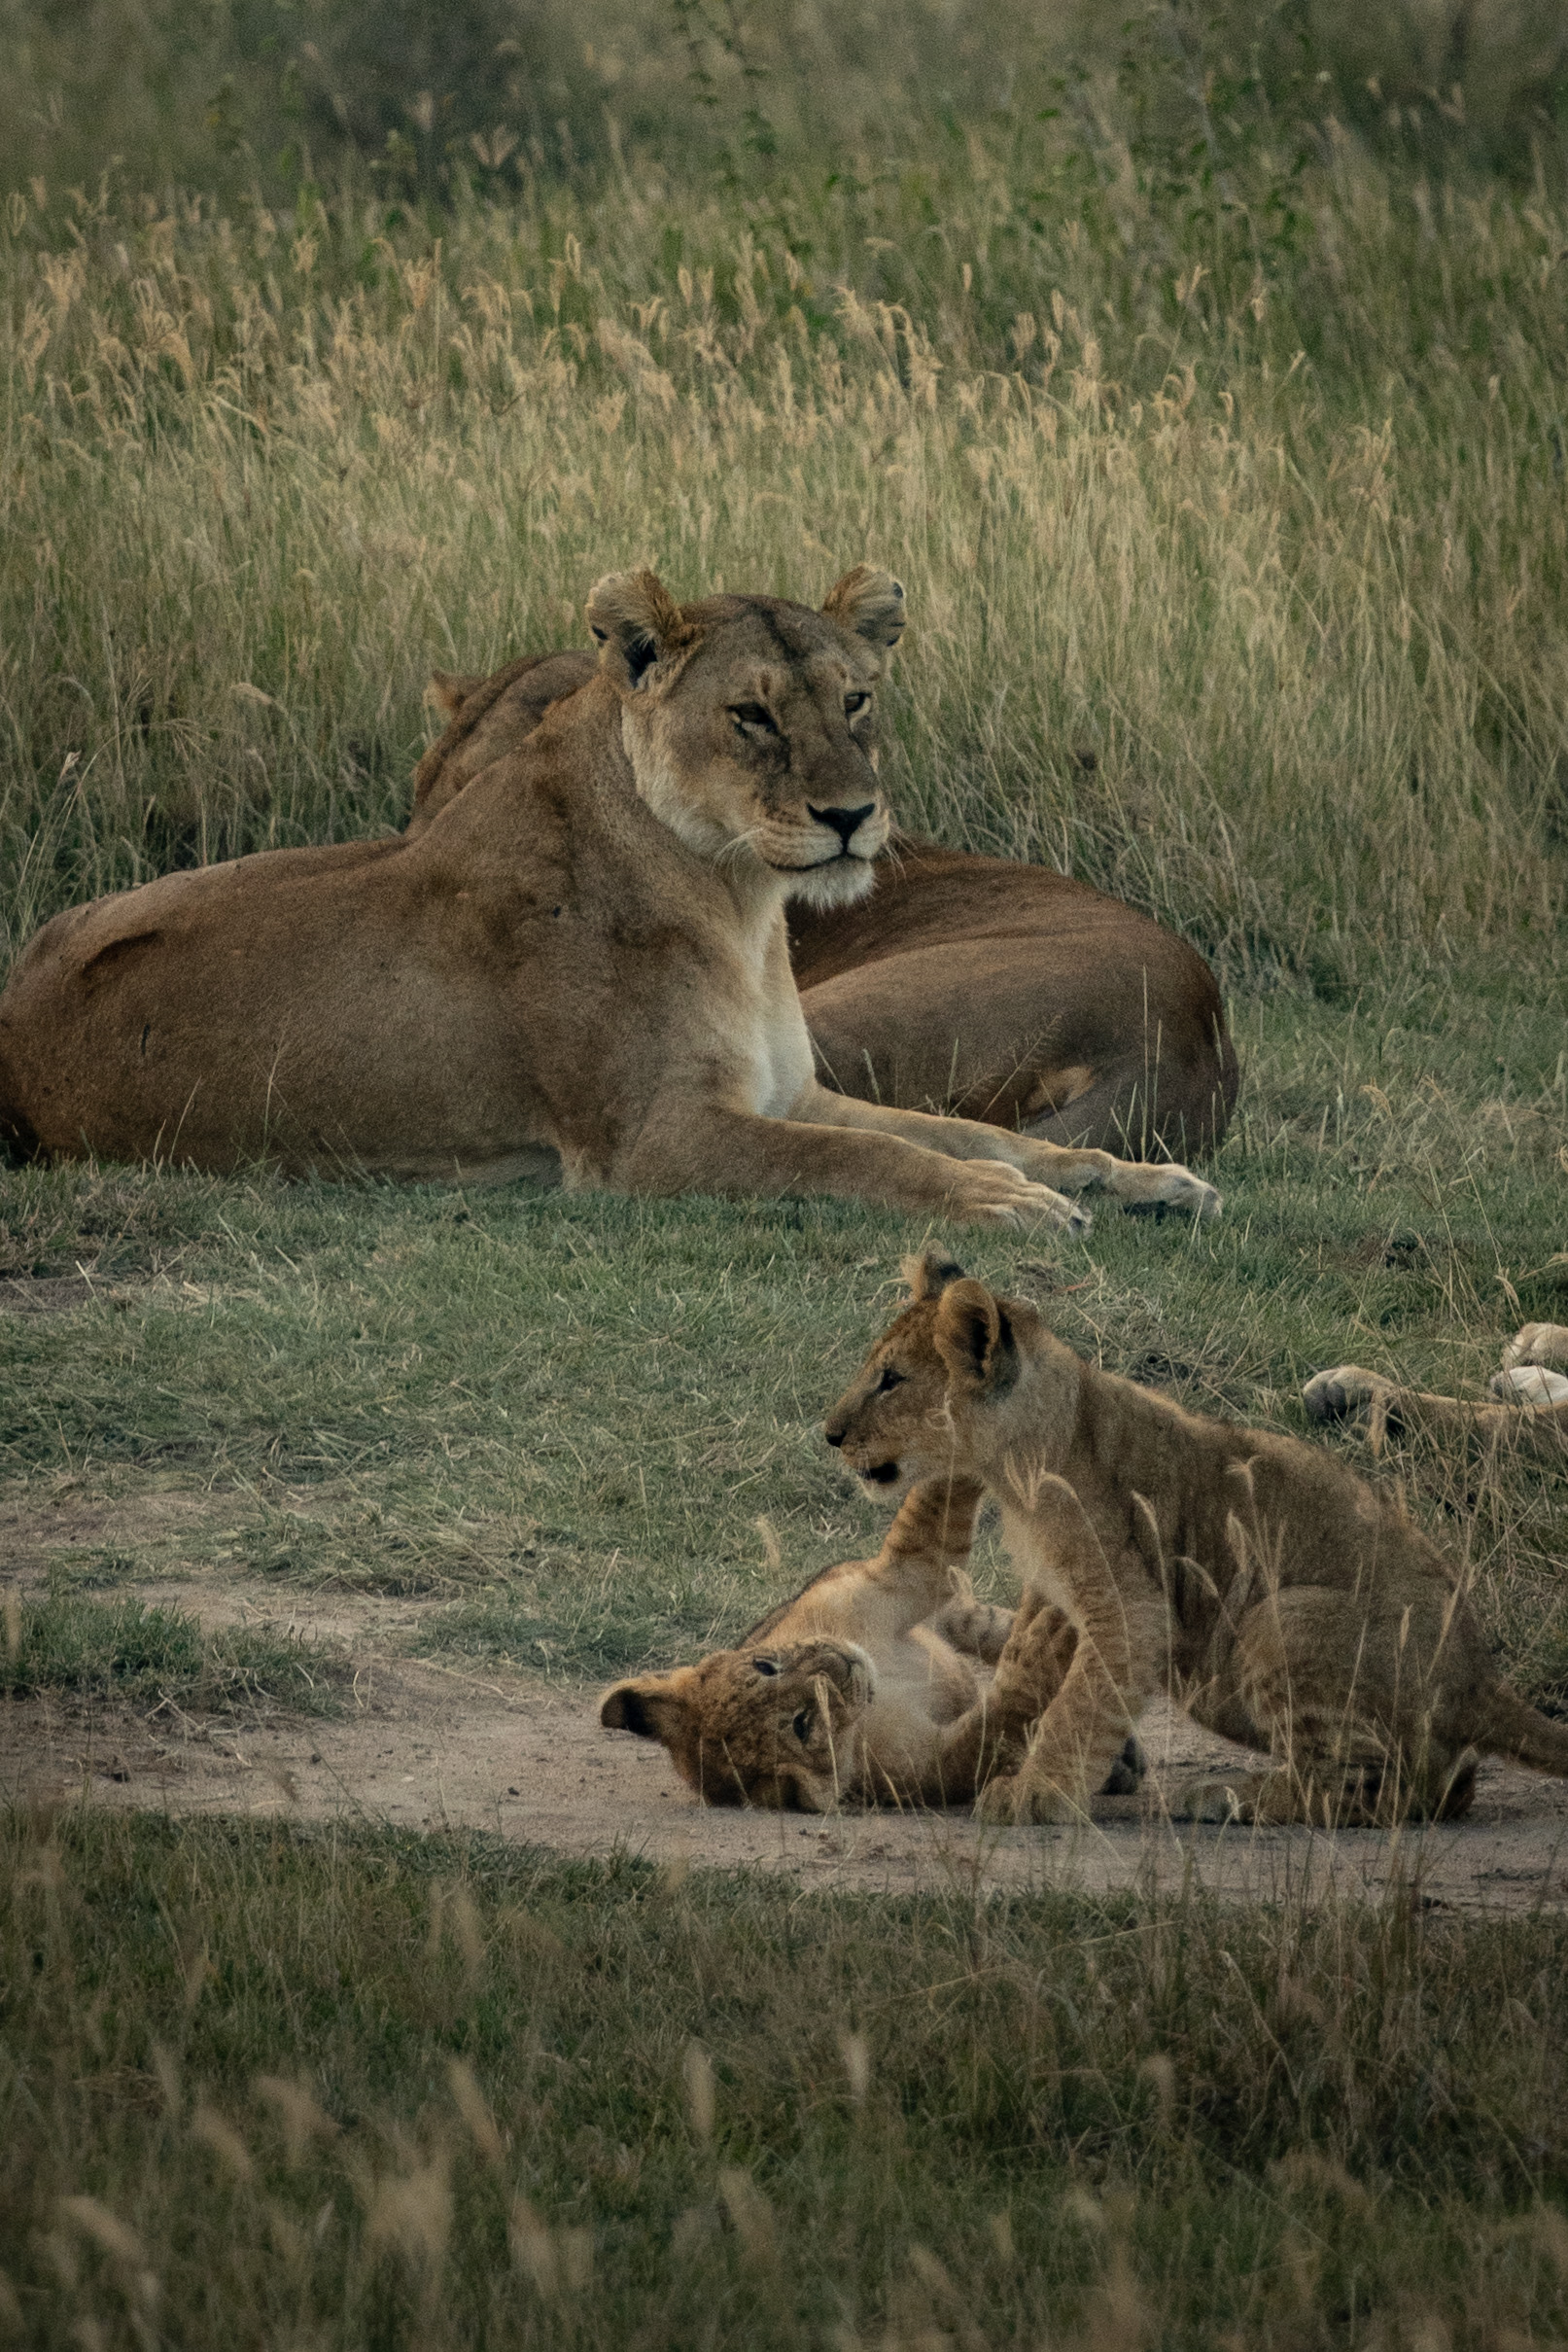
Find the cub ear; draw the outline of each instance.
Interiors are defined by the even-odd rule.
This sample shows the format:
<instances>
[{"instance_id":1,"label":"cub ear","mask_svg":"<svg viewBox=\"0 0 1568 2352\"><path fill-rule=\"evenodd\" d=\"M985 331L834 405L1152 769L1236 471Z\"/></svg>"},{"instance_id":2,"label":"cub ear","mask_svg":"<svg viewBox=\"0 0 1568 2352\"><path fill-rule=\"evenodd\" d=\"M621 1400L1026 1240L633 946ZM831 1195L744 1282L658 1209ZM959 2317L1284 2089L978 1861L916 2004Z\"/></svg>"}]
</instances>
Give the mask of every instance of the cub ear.
<instances>
[{"instance_id":1,"label":"cub ear","mask_svg":"<svg viewBox=\"0 0 1568 2352\"><path fill-rule=\"evenodd\" d=\"M459 675L436 670L432 673L431 685L427 690L427 698L435 703L449 717L455 716L468 698L484 681L481 677Z\"/></svg>"},{"instance_id":2,"label":"cub ear","mask_svg":"<svg viewBox=\"0 0 1568 2352\"><path fill-rule=\"evenodd\" d=\"M689 1709L679 1686L683 1676L679 1673L640 1677L615 1684L602 1696L599 1716L602 1727L627 1730L641 1737L657 1739L667 1746L675 1746L687 1723Z\"/></svg>"},{"instance_id":3,"label":"cub ear","mask_svg":"<svg viewBox=\"0 0 1568 2352\"><path fill-rule=\"evenodd\" d=\"M901 637L906 621L905 593L901 583L885 571L861 563L843 576L829 591L821 609L824 615L876 648L890 650Z\"/></svg>"},{"instance_id":4,"label":"cub ear","mask_svg":"<svg viewBox=\"0 0 1568 2352\"><path fill-rule=\"evenodd\" d=\"M900 1273L909 1286L912 1303L929 1298L938 1298L951 1283L964 1279L963 1268L935 1249L908 1255L901 1263Z\"/></svg>"},{"instance_id":5,"label":"cub ear","mask_svg":"<svg viewBox=\"0 0 1568 2352\"><path fill-rule=\"evenodd\" d=\"M967 1278L949 1283L941 1293L933 1337L935 1346L952 1379L963 1385L980 1390L1010 1387L1016 1368L1016 1352L1011 1326L1002 1306L981 1282Z\"/></svg>"},{"instance_id":6,"label":"cub ear","mask_svg":"<svg viewBox=\"0 0 1568 2352\"><path fill-rule=\"evenodd\" d=\"M588 627L602 649L601 664L625 691L644 685L654 666L694 646L700 635L651 570L605 575L591 590L585 609Z\"/></svg>"}]
</instances>

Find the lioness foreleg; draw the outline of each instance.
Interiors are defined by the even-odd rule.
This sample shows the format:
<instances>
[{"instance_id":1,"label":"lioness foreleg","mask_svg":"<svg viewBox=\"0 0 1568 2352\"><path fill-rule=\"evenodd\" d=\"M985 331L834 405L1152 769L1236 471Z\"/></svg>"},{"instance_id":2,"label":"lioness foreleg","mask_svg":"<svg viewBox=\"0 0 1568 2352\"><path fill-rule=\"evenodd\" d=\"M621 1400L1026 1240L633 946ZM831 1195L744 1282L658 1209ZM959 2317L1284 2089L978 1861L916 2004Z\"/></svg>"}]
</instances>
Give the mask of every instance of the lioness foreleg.
<instances>
[{"instance_id":1,"label":"lioness foreleg","mask_svg":"<svg viewBox=\"0 0 1568 2352\"><path fill-rule=\"evenodd\" d=\"M1079 1227L1086 1221L1072 1204L997 1156L968 1162L889 1132L866 1132L874 1123L772 1118L687 1099L650 1118L630 1147L617 1156L601 1179L621 1190L667 1195L693 1192L763 1197L821 1195L877 1202L919 1214L948 1216L986 1225ZM823 1103L843 1109L843 1099L823 1094ZM938 1131L950 1123L932 1119L923 1124Z\"/></svg>"},{"instance_id":2,"label":"lioness foreleg","mask_svg":"<svg viewBox=\"0 0 1568 2352\"><path fill-rule=\"evenodd\" d=\"M1129 1206L1166 1205L1188 1210L1205 1218L1218 1213L1222 1198L1214 1188L1176 1163L1161 1165L1122 1161L1103 1151L1066 1147L974 1121L923 1113L840 1096L814 1084L809 1104L796 1105L793 1115L889 1133L960 1160L995 1160L1014 1167L1033 1182L1053 1188L1062 1198L1097 1189ZM1080 1232L1089 1229L1090 1211L1072 1206L1062 1220Z\"/></svg>"}]
</instances>

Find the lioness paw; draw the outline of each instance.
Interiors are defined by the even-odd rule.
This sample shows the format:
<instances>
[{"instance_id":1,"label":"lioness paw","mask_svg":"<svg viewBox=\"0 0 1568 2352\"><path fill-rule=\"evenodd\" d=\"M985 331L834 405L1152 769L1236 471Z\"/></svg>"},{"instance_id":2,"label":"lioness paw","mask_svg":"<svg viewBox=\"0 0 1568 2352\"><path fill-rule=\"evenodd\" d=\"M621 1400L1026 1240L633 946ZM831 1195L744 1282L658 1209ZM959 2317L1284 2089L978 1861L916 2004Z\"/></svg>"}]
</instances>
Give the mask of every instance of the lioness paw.
<instances>
[{"instance_id":1,"label":"lioness paw","mask_svg":"<svg viewBox=\"0 0 1568 2352\"><path fill-rule=\"evenodd\" d=\"M1302 1392L1308 1418L1322 1423L1344 1419L1368 1407L1381 1394L1391 1394L1391 1385L1379 1376L1361 1367L1347 1364L1317 1374L1306 1385Z\"/></svg>"},{"instance_id":2,"label":"lioness paw","mask_svg":"<svg viewBox=\"0 0 1568 2352\"><path fill-rule=\"evenodd\" d=\"M1568 1377L1546 1369L1536 1363L1521 1363L1498 1372L1493 1376L1489 1385L1491 1394L1502 1402L1525 1406L1551 1406L1568 1400Z\"/></svg>"},{"instance_id":3,"label":"lioness paw","mask_svg":"<svg viewBox=\"0 0 1568 2352\"><path fill-rule=\"evenodd\" d=\"M1093 1221L1090 1212L1074 1201L1045 1185L1031 1180L1002 1161L962 1163L961 1173L953 1183L948 1198L949 1213L977 1222L1014 1226L1036 1225L1043 1222L1078 1237L1087 1233Z\"/></svg>"},{"instance_id":4,"label":"lioness paw","mask_svg":"<svg viewBox=\"0 0 1568 2352\"><path fill-rule=\"evenodd\" d=\"M1505 1347L1502 1355L1502 1366L1505 1373L1516 1366L1568 1366L1568 1326L1543 1322L1524 1324ZM1493 1382L1494 1392L1502 1393Z\"/></svg>"},{"instance_id":5,"label":"lioness paw","mask_svg":"<svg viewBox=\"0 0 1568 2352\"><path fill-rule=\"evenodd\" d=\"M1183 1211L1194 1214L1201 1221L1208 1221L1218 1216L1222 1209L1222 1196L1217 1189L1179 1164L1153 1171L1156 1180L1143 1197L1155 1205Z\"/></svg>"}]
</instances>

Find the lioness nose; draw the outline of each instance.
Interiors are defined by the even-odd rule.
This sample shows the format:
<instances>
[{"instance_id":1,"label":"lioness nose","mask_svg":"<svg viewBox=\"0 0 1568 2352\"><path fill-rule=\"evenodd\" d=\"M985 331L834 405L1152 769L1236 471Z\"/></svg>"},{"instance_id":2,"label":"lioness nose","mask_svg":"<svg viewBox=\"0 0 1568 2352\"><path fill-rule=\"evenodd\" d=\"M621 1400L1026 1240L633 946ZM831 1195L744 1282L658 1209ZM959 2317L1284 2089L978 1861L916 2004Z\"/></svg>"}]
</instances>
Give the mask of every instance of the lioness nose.
<instances>
[{"instance_id":1,"label":"lioness nose","mask_svg":"<svg viewBox=\"0 0 1568 2352\"><path fill-rule=\"evenodd\" d=\"M853 809L837 806L819 809L808 803L809 814L815 820L837 831L846 851L852 837L862 822L872 814L876 805L874 801Z\"/></svg>"}]
</instances>

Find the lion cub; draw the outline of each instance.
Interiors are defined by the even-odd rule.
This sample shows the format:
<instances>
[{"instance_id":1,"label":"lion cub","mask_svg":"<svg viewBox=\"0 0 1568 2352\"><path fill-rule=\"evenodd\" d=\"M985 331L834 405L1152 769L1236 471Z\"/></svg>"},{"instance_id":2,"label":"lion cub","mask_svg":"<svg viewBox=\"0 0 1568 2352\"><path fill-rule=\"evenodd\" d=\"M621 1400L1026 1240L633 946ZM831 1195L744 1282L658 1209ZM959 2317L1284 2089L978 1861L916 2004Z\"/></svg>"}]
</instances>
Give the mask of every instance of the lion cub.
<instances>
[{"instance_id":1,"label":"lion cub","mask_svg":"<svg viewBox=\"0 0 1568 2352\"><path fill-rule=\"evenodd\" d=\"M1007 1819L1065 1819L1079 1813L1150 1696L1161 1686L1211 1730L1275 1756L1275 1769L1191 1791L1184 1809L1200 1818L1383 1825L1408 1814L1451 1817L1470 1806L1479 1755L1491 1752L1568 1777L1568 1729L1547 1721L1500 1679L1455 1569L1394 1507L1332 1457L1294 1438L1196 1418L1169 1399L1081 1363L1027 1303L994 1294L935 1254L910 1261L913 1296L828 1419L824 1433L872 1492L893 1493L931 1475L982 1480L1001 1500L1004 1529L1029 1594L1064 1611L1079 1635L1064 1676L1016 1774L989 1782L985 1809Z\"/></svg>"},{"instance_id":2,"label":"lion cub","mask_svg":"<svg viewBox=\"0 0 1568 2352\"><path fill-rule=\"evenodd\" d=\"M662 1741L686 1782L709 1804L825 1812L844 1803L907 1802L939 1805L970 1801L993 1773L1021 1765L1030 1726L1062 1683L1074 1637L1063 1617L1033 1599L1016 1614L975 1601L965 1570L981 1497L978 1483L938 1479L917 1486L904 1501L876 1559L833 1565L749 1631L740 1644L692 1666L617 1683L601 1701L600 1722ZM1117 1765L1116 1787L1132 1787L1142 1763L1135 1750ZM983 1690L971 1662L995 1666L994 1680Z\"/></svg>"}]
</instances>

